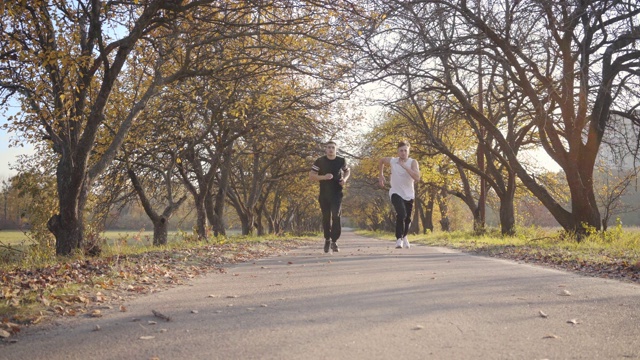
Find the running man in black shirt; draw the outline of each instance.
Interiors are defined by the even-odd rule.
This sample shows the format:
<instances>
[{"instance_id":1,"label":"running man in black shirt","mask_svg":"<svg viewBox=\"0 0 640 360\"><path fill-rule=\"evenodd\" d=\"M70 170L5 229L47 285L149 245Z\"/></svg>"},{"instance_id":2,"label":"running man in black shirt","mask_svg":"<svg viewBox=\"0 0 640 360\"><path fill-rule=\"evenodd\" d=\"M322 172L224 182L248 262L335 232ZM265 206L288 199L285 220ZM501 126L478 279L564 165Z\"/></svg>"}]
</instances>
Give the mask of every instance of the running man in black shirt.
<instances>
[{"instance_id":1,"label":"running man in black shirt","mask_svg":"<svg viewBox=\"0 0 640 360\"><path fill-rule=\"evenodd\" d=\"M329 141L325 146L326 155L319 158L315 161L309 174L310 181L320 181L320 187L319 202L322 213L322 222L325 242L324 247L324 252L328 254L330 247L334 253L339 251L338 247L336 243L341 234L341 224L340 220L341 212L341 206L343 195L343 188L350 175L350 171L347 166L345 158L337 156L337 147L335 142Z\"/></svg>"}]
</instances>

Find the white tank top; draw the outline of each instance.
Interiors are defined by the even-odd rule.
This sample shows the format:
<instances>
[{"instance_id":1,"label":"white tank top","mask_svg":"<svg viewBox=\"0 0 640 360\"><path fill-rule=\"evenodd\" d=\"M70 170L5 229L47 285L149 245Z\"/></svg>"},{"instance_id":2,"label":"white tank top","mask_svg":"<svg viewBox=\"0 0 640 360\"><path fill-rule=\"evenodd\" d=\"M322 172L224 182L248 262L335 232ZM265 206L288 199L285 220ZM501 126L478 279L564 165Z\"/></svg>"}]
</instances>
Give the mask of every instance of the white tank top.
<instances>
[{"instance_id":1,"label":"white tank top","mask_svg":"<svg viewBox=\"0 0 640 360\"><path fill-rule=\"evenodd\" d=\"M394 157L390 159L391 174L390 179L391 187L389 191L390 198L395 193L405 200L411 200L415 198L414 184L414 180L404 168L399 163L399 158ZM414 160L410 158L407 159L407 164L411 164Z\"/></svg>"}]
</instances>

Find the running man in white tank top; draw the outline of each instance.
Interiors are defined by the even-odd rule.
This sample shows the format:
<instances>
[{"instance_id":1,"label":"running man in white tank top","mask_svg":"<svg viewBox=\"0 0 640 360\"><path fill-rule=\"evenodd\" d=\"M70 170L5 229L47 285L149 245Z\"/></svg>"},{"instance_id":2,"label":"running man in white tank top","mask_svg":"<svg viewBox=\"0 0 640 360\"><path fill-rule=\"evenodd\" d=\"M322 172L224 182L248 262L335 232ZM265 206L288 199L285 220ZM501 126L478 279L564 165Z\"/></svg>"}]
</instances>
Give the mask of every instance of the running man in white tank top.
<instances>
[{"instance_id":1,"label":"running man in white tank top","mask_svg":"<svg viewBox=\"0 0 640 360\"><path fill-rule=\"evenodd\" d=\"M379 183L382 188L385 184L384 169L385 165L389 166L391 170L390 180L391 186L389 193L390 198L396 212L396 227L395 232L396 240L396 248L411 248L407 238L407 234L411 223L413 205L415 197L414 182L420 180L420 173L417 160L409 158L409 152L410 146L408 142L400 142L398 145L398 157L384 157L379 160Z\"/></svg>"}]
</instances>

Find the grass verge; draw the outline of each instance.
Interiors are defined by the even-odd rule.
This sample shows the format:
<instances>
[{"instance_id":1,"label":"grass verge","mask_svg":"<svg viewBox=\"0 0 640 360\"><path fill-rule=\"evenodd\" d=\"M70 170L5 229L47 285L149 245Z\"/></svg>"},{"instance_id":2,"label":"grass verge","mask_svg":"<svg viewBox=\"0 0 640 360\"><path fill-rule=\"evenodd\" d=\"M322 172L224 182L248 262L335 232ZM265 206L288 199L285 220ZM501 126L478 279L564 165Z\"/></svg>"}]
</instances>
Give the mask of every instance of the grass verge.
<instances>
[{"instance_id":1,"label":"grass verge","mask_svg":"<svg viewBox=\"0 0 640 360\"><path fill-rule=\"evenodd\" d=\"M240 262L245 262L283 252L313 241L311 237L237 237L218 239L214 242L174 241L163 247L125 245L129 242L117 242L104 248L101 257L76 256L50 259L39 262L37 266L24 267L0 268L0 338L11 339L23 326L41 323L59 316L81 316L100 317L103 311L125 311L124 302L139 295L152 293L184 283L190 279L211 272L225 272L224 266Z\"/></svg>"},{"instance_id":2,"label":"grass verge","mask_svg":"<svg viewBox=\"0 0 640 360\"><path fill-rule=\"evenodd\" d=\"M508 259L547 266L595 277L610 278L640 284L640 230L636 229L624 230L617 228L604 233L593 233L580 242L564 236L562 231L536 228L519 229L516 236L503 236L496 230L490 230L481 236L468 232L439 232L410 236L411 243L452 248L480 255ZM395 240L393 234L367 231L357 231L361 235L391 240Z\"/></svg>"}]
</instances>

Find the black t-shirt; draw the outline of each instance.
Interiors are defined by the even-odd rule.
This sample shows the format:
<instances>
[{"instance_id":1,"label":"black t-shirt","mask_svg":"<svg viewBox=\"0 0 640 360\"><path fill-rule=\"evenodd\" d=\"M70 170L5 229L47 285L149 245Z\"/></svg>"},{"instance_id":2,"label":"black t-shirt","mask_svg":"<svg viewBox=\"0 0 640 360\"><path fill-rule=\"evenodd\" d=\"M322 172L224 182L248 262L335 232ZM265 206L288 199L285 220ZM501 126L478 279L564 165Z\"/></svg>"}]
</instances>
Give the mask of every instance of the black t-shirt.
<instances>
[{"instance_id":1,"label":"black t-shirt","mask_svg":"<svg viewBox=\"0 0 640 360\"><path fill-rule=\"evenodd\" d=\"M343 187L339 182L342 178L343 173L347 171L348 169L345 158L337 156L332 160L328 159L326 155L317 159L312 166L312 171L318 172L318 175L325 175L329 173L333 174L333 178L330 180L323 180L319 181L320 185L320 196L335 194L342 192Z\"/></svg>"}]
</instances>

